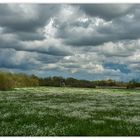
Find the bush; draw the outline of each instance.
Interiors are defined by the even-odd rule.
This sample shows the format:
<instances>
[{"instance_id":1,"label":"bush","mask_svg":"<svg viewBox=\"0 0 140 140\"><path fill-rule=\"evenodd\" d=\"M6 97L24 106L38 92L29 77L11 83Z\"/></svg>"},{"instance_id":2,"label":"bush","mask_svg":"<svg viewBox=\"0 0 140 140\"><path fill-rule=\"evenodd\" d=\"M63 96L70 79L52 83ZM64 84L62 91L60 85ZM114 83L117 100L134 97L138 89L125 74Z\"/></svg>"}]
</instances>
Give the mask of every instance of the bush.
<instances>
[{"instance_id":1,"label":"bush","mask_svg":"<svg viewBox=\"0 0 140 140\"><path fill-rule=\"evenodd\" d=\"M0 90L9 90L13 88L14 86L13 81L10 75L11 74L7 74L2 72L1 74L0 72Z\"/></svg>"},{"instance_id":2,"label":"bush","mask_svg":"<svg viewBox=\"0 0 140 140\"><path fill-rule=\"evenodd\" d=\"M12 89L16 87L34 87L39 86L39 81L38 77L34 76L35 75L30 76L23 74L13 74L5 72L1 72L0 70L0 90L8 90Z\"/></svg>"}]
</instances>

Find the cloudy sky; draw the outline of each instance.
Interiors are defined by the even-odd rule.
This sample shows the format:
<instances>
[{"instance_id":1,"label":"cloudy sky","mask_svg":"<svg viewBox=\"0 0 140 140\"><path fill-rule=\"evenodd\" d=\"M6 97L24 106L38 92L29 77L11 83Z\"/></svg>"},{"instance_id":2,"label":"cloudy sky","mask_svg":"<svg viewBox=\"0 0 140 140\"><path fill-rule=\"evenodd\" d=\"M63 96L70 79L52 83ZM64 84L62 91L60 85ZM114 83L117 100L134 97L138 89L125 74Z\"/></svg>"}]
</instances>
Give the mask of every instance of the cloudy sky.
<instances>
[{"instance_id":1,"label":"cloudy sky","mask_svg":"<svg viewBox=\"0 0 140 140\"><path fill-rule=\"evenodd\" d=\"M42 77L53 76L74 77L80 79L86 79L90 80L101 79L111 79L127 81L133 78L140 79L140 4L90 4L42 4L0 4L0 70L7 70L13 72L23 72L29 74L35 74Z\"/></svg>"}]
</instances>

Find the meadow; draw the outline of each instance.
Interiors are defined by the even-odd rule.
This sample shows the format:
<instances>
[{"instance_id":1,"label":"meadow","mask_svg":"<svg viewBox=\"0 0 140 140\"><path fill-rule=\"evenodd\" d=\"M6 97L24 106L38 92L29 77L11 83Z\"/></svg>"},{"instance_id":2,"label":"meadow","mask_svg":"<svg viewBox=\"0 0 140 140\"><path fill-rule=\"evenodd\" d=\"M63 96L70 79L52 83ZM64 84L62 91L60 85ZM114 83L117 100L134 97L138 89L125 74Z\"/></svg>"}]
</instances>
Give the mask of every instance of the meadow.
<instances>
[{"instance_id":1,"label":"meadow","mask_svg":"<svg viewBox=\"0 0 140 140\"><path fill-rule=\"evenodd\" d=\"M116 89L102 89L80 88L52 87L36 87L34 88L16 88L10 91L0 91L0 136L140 136L140 90Z\"/></svg>"}]
</instances>

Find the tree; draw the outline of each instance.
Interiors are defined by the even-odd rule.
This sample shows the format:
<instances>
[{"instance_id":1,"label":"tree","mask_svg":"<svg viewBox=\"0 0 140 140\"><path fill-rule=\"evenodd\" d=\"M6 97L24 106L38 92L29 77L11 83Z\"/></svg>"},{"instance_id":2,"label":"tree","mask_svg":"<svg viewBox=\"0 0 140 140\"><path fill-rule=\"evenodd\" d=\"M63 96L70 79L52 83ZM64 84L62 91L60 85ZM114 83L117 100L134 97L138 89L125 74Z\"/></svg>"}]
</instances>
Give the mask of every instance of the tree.
<instances>
[{"instance_id":1,"label":"tree","mask_svg":"<svg viewBox=\"0 0 140 140\"><path fill-rule=\"evenodd\" d=\"M129 81L127 85L127 89L134 89L136 87L137 83L135 79L134 79L130 81Z\"/></svg>"}]
</instances>

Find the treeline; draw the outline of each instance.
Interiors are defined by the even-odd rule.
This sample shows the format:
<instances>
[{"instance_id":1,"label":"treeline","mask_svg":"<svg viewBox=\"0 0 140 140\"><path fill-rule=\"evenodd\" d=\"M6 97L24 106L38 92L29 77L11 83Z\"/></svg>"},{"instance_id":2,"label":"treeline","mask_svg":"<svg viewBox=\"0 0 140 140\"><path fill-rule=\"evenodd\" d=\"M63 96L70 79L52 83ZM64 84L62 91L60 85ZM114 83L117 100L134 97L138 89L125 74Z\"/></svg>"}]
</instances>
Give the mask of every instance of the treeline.
<instances>
[{"instance_id":1,"label":"treeline","mask_svg":"<svg viewBox=\"0 0 140 140\"><path fill-rule=\"evenodd\" d=\"M34 75L28 76L30 75L23 74L19 74L4 72L0 71L0 90L10 90L14 88L27 87L47 86L64 87L76 87L87 88L110 87L123 88L132 89L138 87L140 87L140 83L135 80L132 80L126 83L127 82L122 82L109 79L110 80L102 80L92 81L84 80L80 80L73 78L66 78L54 76L54 77L41 78Z\"/></svg>"},{"instance_id":2,"label":"treeline","mask_svg":"<svg viewBox=\"0 0 140 140\"><path fill-rule=\"evenodd\" d=\"M72 78L71 78L55 77L57 76L53 77L43 78L41 79L40 77L40 86L54 86L58 87L62 86L73 87L80 87L91 88L95 88L95 86L91 81L85 80L79 80Z\"/></svg>"},{"instance_id":3,"label":"treeline","mask_svg":"<svg viewBox=\"0 0 140 140\"><path fill-rule=\"evenodd\" d=\"M140 82L139 82L134 79L128 82L126 87L127 89L131 89L140 87Z\"/></svg>"},{"instance_id":4,"label":"treeline","mask_svg":"<svg viewBox=\"0 0 140 140\"><path fill-rule=\"evenodd\" d=\"M80 80L73 78L68 78L58 77L54 76L56 77L39 78L39 82L40 86L52 86L59 87L63 86L70 87L76 87L89 88L104 87L119 88L123 88L132 89L138 87L140 87L140 82L136 81L137 80L132 80L128 82L119 81L111 80L112 79L106 80L100 80L92 81L84 80Z\"/></svg>"},{"instance_id":5,"label":"treeline","mask_svg":"<svg viewBox=\"0 0 140 140\"><path fill-rule=\"evenodd\" d=\"M30 87L39 86L39 81L37 77L33 75L31 76L30 76L23 74L14 74L6 72L0 72L0 90L8 90L12 89L16 87Z\"/></svg>"}]
</instances>

